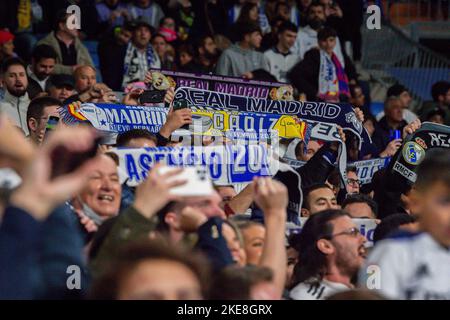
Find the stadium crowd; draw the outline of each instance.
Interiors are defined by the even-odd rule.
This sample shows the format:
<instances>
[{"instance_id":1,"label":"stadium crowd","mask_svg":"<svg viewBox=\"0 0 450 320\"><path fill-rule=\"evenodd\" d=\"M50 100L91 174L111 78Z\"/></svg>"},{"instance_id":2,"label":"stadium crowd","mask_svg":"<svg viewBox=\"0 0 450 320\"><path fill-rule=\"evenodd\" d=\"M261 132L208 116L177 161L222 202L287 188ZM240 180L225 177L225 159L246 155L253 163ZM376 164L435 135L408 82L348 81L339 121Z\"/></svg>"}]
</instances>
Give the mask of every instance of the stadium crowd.
<instances>
[{"instance_id":1,"label":"stadium crowd","mask_svg":"<svg viewBox=\"0 0 450 320\"><path fill-rule=\"evenodd\" d=\"M197 0L160 1L152 0L54 1L21 0L0 2L0 299L431 299L450 299L450 135L432 141L442 147L410 151L405 142L428 122L448 131L450 123L450 83L445 78L430 87L433 100L412 111L412 96L406 87L397 83L388 88L382 113L372 114L369 85L358 73L361 57L361 26L368 1L322 0ZM341 152L338 143L313 139L299 144L294 156L305 165L294 170L302 179L294 194L284 178L256 177L245 185L216 185L208 196L184 196L170 191L188 182L177 177L184 169L162 172L163 163L152 167L144 182L133 188L125 183L113 147L134 148L176 146L172 134L194 120L190 109L173 109L174 90L168 89L163 99L170 108L166 121L157 134L140 128L119 133L112 142L101 138L93 127L58 124L50 133L49 120L60 117L60 110L70 104L78 108L84 103L139 105L142 94L153 82L151 69L231 77L291 85L297 101L352 104L357 120L372 139L369 150L359 151L354 134L339 129L340 138L346 145L348 162L391 157L392 161L408 151L418 165L415 184L406 184L390 165L377 171L367 185L362 183L354 166L347 165L345 183L341 184L335 163ZM374 220L373 246L355 221ZM80 29L73 28L74 16L65 11L71 3L80 6ZM293 198L301 204L295 213L289 205ZM78 154L83 154L96 152L76 164ZM302 221L300 232L289 232L298 221ZM96 42L95 57L88 46Z\"/></svg>"}]
</instances>

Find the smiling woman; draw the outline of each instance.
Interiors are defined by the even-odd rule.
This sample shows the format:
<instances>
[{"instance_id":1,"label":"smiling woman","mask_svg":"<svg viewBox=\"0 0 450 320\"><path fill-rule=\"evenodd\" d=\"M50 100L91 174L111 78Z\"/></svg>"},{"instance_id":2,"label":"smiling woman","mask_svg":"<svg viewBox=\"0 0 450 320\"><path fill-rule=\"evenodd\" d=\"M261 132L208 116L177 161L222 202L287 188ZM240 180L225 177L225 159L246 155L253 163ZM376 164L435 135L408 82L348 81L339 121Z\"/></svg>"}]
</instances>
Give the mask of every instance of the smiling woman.
<instances>
[{"instance_id":1,"label":"smiling woman","mask_svg":"<svg viewBox=\"0 0 450 320\"><path fill-rule=\"evenodd\" d=\"M97 166L92 172L92 174L87 185L79 195L72 201L75 210L80 211L94 221L98 226L106 219L117 215L120 207L122 189L119 178L115 161L107 155L101 155Z\"/></svg>"}]
</instances>

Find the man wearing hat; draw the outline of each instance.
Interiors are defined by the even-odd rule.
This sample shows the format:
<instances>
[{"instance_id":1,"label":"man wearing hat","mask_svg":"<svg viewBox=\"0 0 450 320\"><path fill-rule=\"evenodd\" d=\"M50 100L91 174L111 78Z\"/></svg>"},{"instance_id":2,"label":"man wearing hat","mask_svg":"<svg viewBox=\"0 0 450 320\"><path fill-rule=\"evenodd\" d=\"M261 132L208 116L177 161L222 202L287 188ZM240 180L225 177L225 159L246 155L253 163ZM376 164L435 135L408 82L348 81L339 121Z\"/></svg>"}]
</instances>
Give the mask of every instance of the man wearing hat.
<instances>
[{"instance_id":1,"label":"man wearing hat","mask_svg":"<svg viewBox=\"0 0 450 320\"><path fill-rule=\"evenodd\" d=\"M73 76L69 75L61 74L56 75L52 75L47 83L46 91L48 92L50 97L54 98L62 102L71 96L75 93L74 88L74 80Z\"/></svg>"},{"instance_id":2,"label":"man wearing hat","mask_svg":"<svg viewBox=\"0 0 450 320\"><path fill-rule=\"evenodd\" d=\"M8 58L16 56L14 52L14 46L13 42L14 38L14 35L8 31L4 30L0 30L0 63L7 59Z\"/></svg>"},{"instance_id":3,"label":"man wearing hat","mask_svg":"<svg viewBox=\"0 0 450 320\"><path fill-rule=\"evenodd\" d=\"M409 109L412 99L410 93L406 87L400 84L395 84L387 90L387 99L391 97L398 97L401 104L403 108L403 118L408 124L416 120L419 117ZM377 121L380 121L385 115L384 110L376 116Z\"/></svg>"},{"instance_id":4,"label":"man wearing hat","mask_svg":"<svg viewBox=\"0 0 450 320\"><path fill-rule=\"evenodd\" d=\"M145 20L139 20L135 22L131 43L128 44L124 59L124 76L122 82L122 87L124 87L131 82L144 80L146 72L151 68L161 68L161 62L156 52L150 43L153 29Z\"/></svg>"}]
</instances>

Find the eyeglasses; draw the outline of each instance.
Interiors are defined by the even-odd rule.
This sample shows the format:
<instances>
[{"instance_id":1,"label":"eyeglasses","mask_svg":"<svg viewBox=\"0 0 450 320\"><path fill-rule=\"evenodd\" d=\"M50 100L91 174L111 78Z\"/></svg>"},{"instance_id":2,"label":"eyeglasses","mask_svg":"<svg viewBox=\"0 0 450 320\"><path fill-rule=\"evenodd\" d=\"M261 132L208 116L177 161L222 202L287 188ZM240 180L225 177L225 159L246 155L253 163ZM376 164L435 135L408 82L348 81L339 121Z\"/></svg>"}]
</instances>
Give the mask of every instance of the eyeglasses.
<instances>
[{"instance_id":1,"label":"eyeglasses","mask_svg":"<svg viewBox=\"0 0 450 320\"><path fill-rule=\"evenodd\" d=\"M360 181L356 179L352 179L351 178L347 179L347 182L348 184L357 185L359 186L360 185Z\"/></svg>"},{"instance_id":2,"label":"eyeglasses","mask_svg":"<svg viewBox=\"0 0 450 320\"><path fill-rule=\"evenodd\" d=\"M354 227L342 232L340 232L330 236L330 238L336 237L342 235L348 235L353 237L357 237L360 233L359 229L355 227Z\"/></svg>"}]
</instances>

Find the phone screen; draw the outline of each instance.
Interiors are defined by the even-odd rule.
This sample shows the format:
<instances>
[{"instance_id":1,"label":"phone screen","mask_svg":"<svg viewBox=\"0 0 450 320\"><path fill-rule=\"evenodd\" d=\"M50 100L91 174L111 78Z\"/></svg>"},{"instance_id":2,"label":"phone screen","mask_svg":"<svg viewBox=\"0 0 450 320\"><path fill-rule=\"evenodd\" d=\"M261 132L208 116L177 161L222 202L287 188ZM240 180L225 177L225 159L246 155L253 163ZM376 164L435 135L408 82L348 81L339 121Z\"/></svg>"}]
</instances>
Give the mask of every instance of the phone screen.
<instances>
[{"instance_id":1,"label":"phone screen","mask_svg":"<svg viewBox=\"0 0 450 320\"><path fill-rule=\"evenodd\" d=\"M45 133L44 138L45 139L49 133L55 129L59 122L59 117L55 116L49 116L45 129Z\"/></svg>"}]
</instances>

